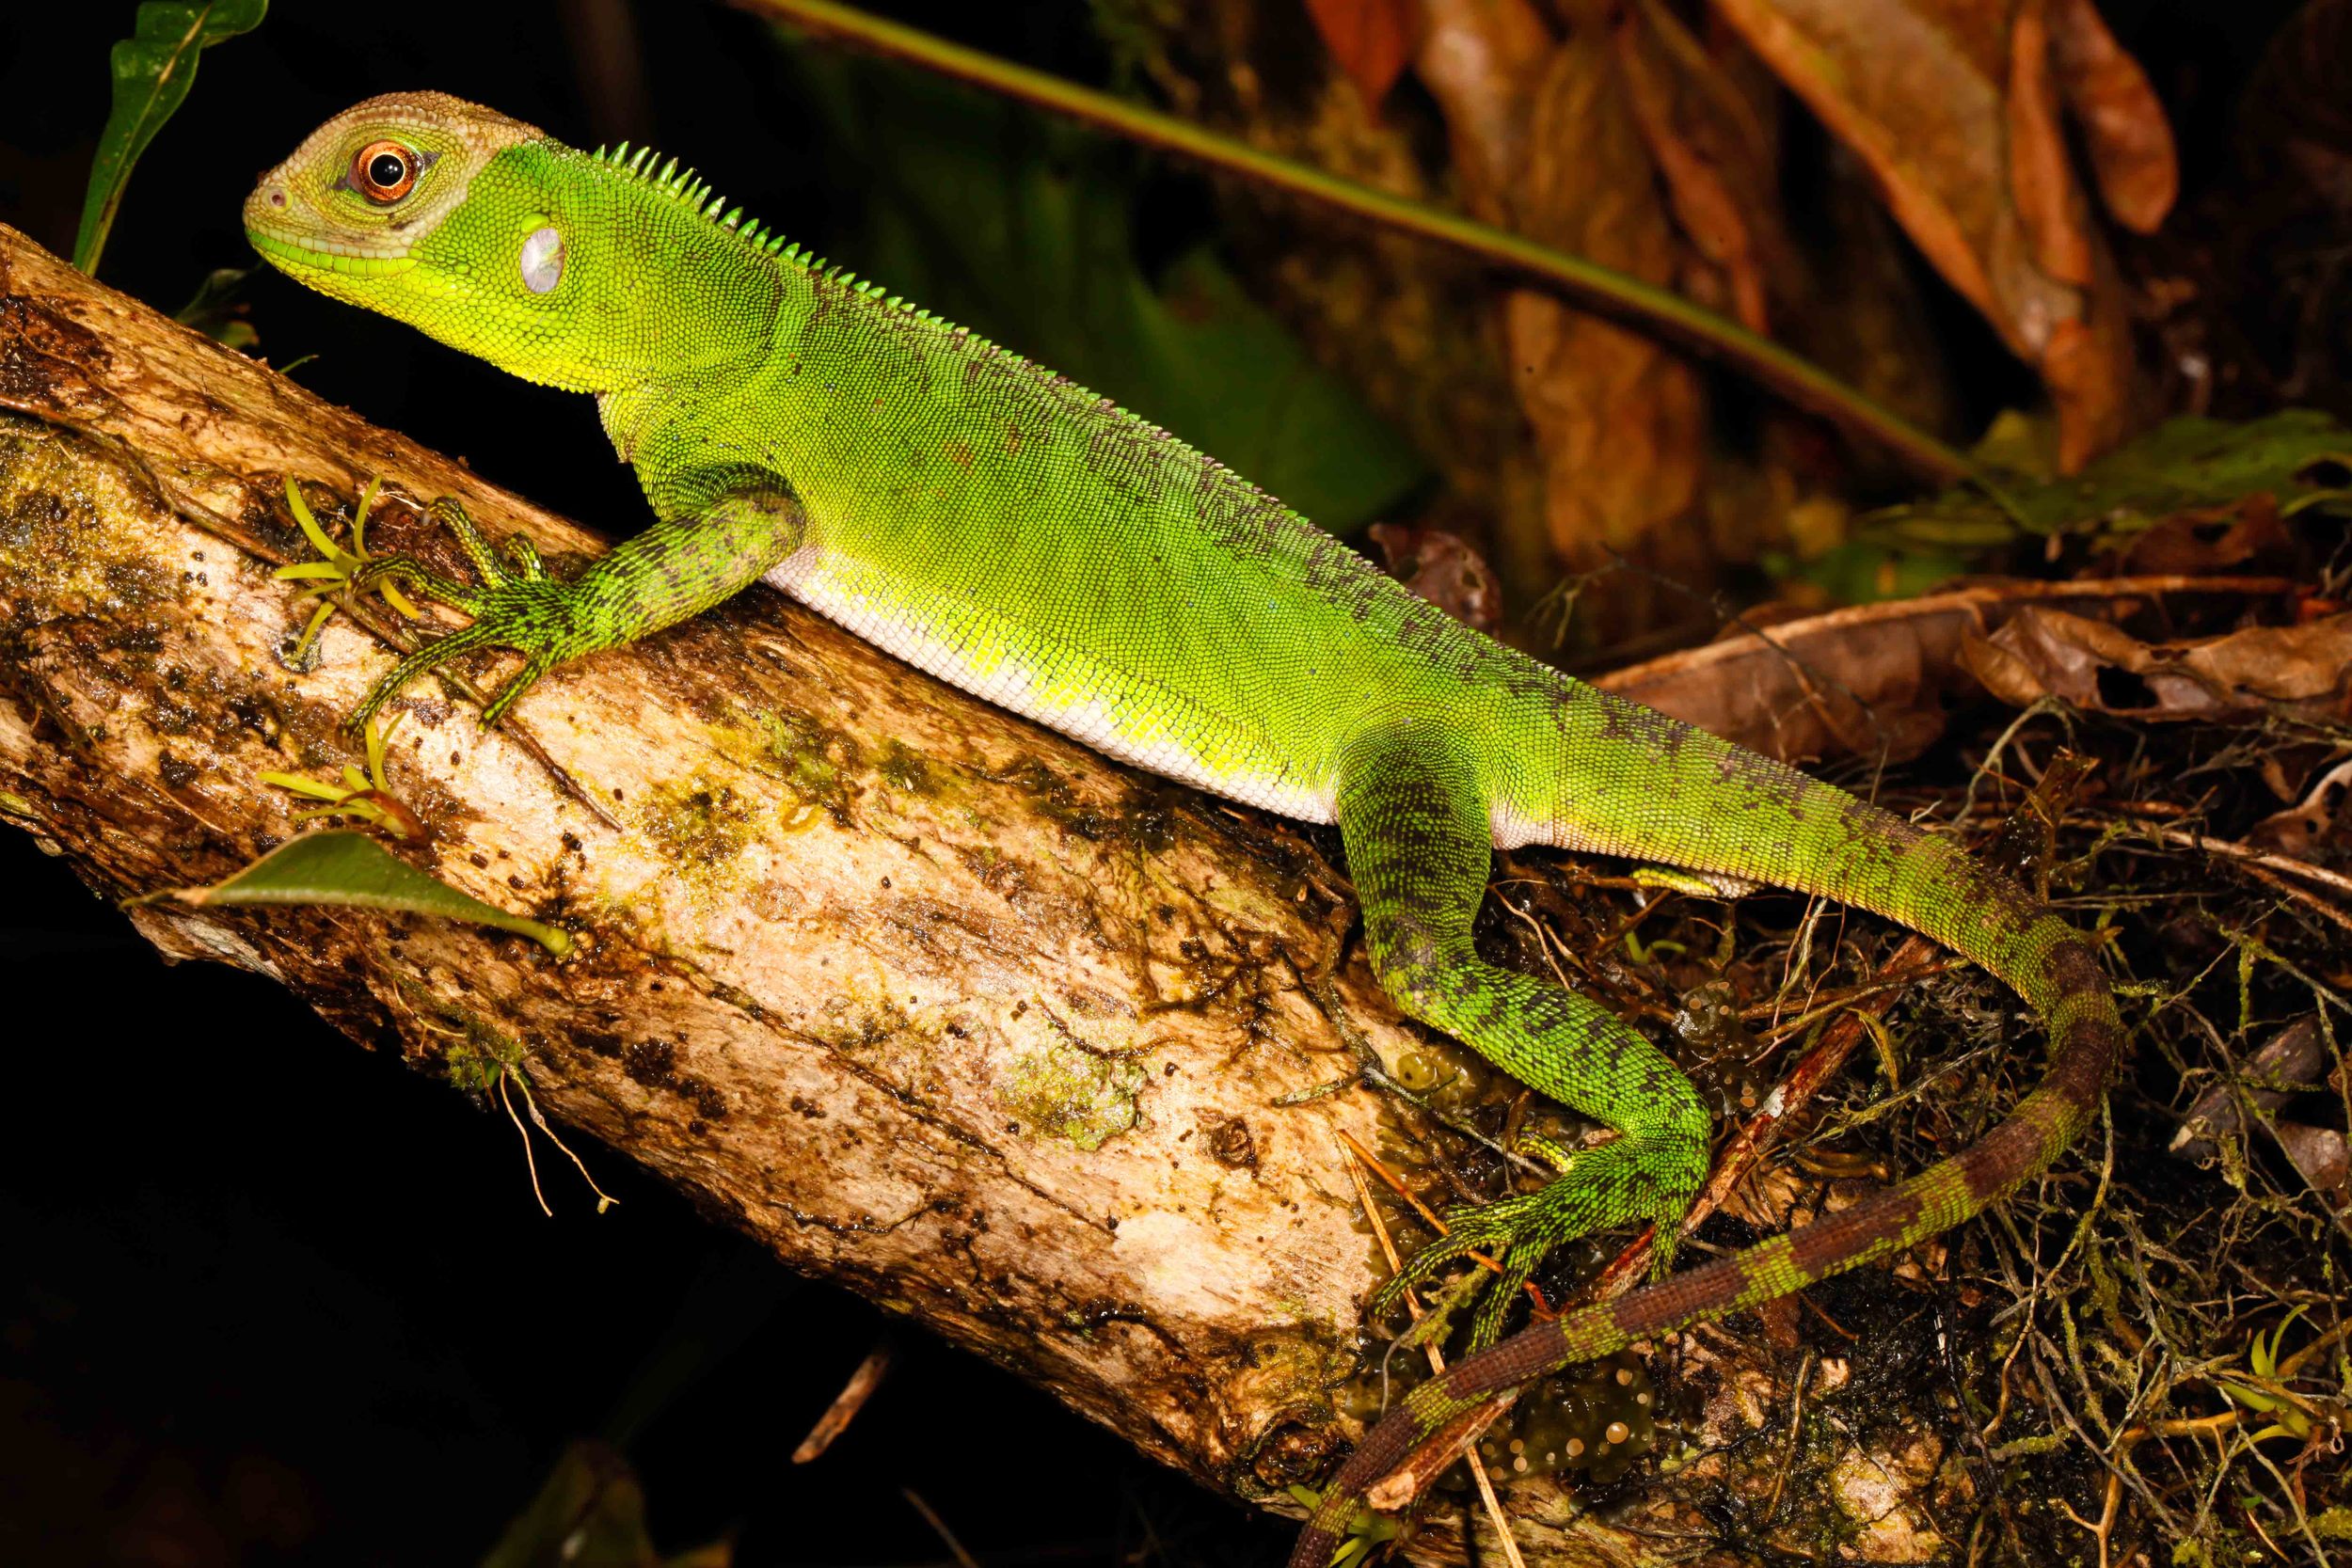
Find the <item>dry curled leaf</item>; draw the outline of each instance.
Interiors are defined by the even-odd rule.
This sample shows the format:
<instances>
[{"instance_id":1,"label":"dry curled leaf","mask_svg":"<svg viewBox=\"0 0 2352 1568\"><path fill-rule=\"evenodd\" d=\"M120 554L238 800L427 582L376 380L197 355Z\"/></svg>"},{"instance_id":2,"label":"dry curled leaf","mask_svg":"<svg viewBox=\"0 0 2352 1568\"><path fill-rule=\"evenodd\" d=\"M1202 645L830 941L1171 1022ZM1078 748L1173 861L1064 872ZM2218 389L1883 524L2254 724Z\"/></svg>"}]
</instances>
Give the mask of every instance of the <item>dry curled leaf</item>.
<instances>
[{"instance_id":1,"label":"dry curled leaf","mask_svg":"<svg viewBox=\"0 0 2352 1568\"><path fill-rule=\"evenodd\" d=\"M2062 124L2058 84L2053 68L2049 13L2053 0L2020 0L2010 21L2008 75L2005 94L2010 193L2031 244L2034 262L2050 277L2082 289L2092 285L2095 271L2090 217L2074 177Z\"/></svg>"},{"instance_id":2,"label":"dry curled leaf","mask_svg":"<svg viewBox=\"0 0 2352 1568\"><path fill-rule=\"evenodd\" d=\"M2130 119L2131 95L2118 85L2130 62L2072 11L2079 0L2025 0L2009 11L1962 0L1717 0L1716 9L1876 176L1891 212L1940 272L2042 375L2059 415L2061 465L2071 470L2126 435L2132 423L2135 371L2124 299L2069 162L2060 105L2072 92L2095 104L2103 120L2129 120L2100 132L2136 218L2149 215L2159 181L2150 170L2169 162L2170 138L2160 119Z\"/></svg>"},{"instance_id":3,"label":"dry curled leaf","mask_svg":"<svg viewBox=\"0 0 2352 1568\"><path fill-rule=\"evenodd\" d=\"M2283 568L2294 562L2295 544L2280 515L2276 498L2267 492L2254 492L2240 500L2174 513L2128 541L2115 564L2122 575L2208 575L2249 567Z\"/></svg>"},{"instance_id":4,"label":"dry curled leaf","mask_svg":"<svg viewBox=\"0 0 2352 1568\"><path fill-rule=\"evenodd\" d=\"M1768 136L1750 105L1702 46L1663 6L1651 3L1629 8L1614 19L1610 29L1626 102L1654 161L1680 230L1721 278L1718 304L1757 333L1770 331L1770 261L1786 247L1772 203L1774 182Z\"/></svg>"},{"instance_id":5,"label":"dry curled leaf","mask_svg":"<svg viewBox=\"0 0 2352 1568\"><path fill-rule=\"evenodd\" d=\"M1975 597L1957 594L1843 609L1662 657L1600 677L1594 684L1789 763L1854 754L1897 761L1918 755L1942 734L1945 692L1950 686L1960 640L1983 626L1984 606Z\"/></svg>"},{"instance_id":6,"label":"dry curled leaf","mask_svg":"<svg viewBox=\"0 0 2352 1568\"><path fill-rule=\"evenodd\" d=\"M1689 257L1669 217L1605 28L1579 27L1555 42L1539 14L1518 0L1429 0L1417 70L1446 115L1451 151L1473 212L1534 239L1658 284L1674 282ZM1660 552L1704 550L1704 542L1667 528L1689 512L1697 495L1708 424L1703 385L1692 366L1648 339L1568 307L1548 293L1521 289L1507 295L1503 309L1505 347L1516 395L1535 435L1544 467L1545 541L1505 541L1506 551L1531 561L1550 554L1574 565L1595 565L1609 549L1627 550L1663 569L1704 568L1700 561L1666 560Z\"/></svg>"},{"instance_id":7,"label":"dry curled leaf","mask_svg":"<svg viewBox=\"0 0 2352 1568\"><path fill-rule=\"evenodd\" d=\"M1386 568L1414 594L1477 629L1491 632L1501 625L1502 608L1502 588L1491 566L1472 546L1456 534L1443 530L1377 522L1367 531L1380 548Z\"/></svg>"},{"instance_id":8,"label":"dry curled leaf","mask_svg":"<svg viewBox=\"0 0 2352 1568\"><path fill-rule=\"evenodd\" d=\"M2166 593L2189 591L2180 579L2098 582L1988 581L1913 599L1854 606L1740 633L1598 676L1593 683L1783 761L1800 762L1850 754L1899 762L1919 753L1942 733L1945 697L1973 689L1964 649L1994 639L2013 618L2058 613L2048 607L2060 600L2080 612L2066 618L2112 630L2091 615L2127 616ZM2248 592L2266 586L2249 580Z\"/></svg>"},{"instance_id":9,"label":"dry curled leaf","mask_svg":"<svg viewBox=\"0 0 2352 1568\"><path fill-rule=\"evenodd\" d=\"M2053 0L2049 21L2058 78L2069 109L2082 129L2084 142L2106 208L2125 227L2142 234L2154 231L2171 208L2179 189L2178 157L2161 103L2142 69L2118 43L2091 0Z\"/></svg>"},{"instance_id":10,"label":"dry curled leaf","mask_svg":"<svg viewBox=\"0 0 2352 1568\"><path fill-rule=\"evenodd\" d=\"M1962 661L1991 693L2019 707L2053 696L2082 709L2156 721L2248 716L2279 705L2316 717L2344 717L2352 680L2352 614L2341 614L2294 626L2256 626L2207 640L2174 643L2145 643L2119 627L2044 606L2024 609L1988 637L1969 637L1961 649Z\"/></svg>"},{"instance_id":11,"label":"dry curled leaf","mask_svg":"<svg viewBox=\"0 0 2352 1568\"><path fill-rule=\"evenodd\" d=\"M1509 222L1505 197L1522 162L1529 103L1553 45L1552 35L1540 14L1528 0L1425 0L1416 64L1418 73L1438 103L1446 121L1453 163L1470 210L1488 222Z\"/></svg>"},{"instance_id":12,"label":"dry curled leaf","mask_svg":"<svg viewBox=\"0 0 2352 1568\"><path fill-rule=\"evenodd\" d=\"M2249 846L2316 863L2332 841L2352 842L2352 761L2345 761L2322 773L2299 801L2257 822L2244 837Z\"/></svg>"}]
</instances>

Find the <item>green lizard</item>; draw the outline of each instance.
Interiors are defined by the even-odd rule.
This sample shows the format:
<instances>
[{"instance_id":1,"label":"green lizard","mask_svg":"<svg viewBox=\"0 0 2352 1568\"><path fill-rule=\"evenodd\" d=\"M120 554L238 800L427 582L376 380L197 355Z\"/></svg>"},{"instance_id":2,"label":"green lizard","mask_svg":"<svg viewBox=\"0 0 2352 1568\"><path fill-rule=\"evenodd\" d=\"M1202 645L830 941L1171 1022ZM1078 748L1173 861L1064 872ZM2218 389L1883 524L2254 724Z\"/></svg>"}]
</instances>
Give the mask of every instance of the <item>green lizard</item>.
<instances>
[{"instance_id":1,"label":"green lizard","mask_svg":"<svg viewBox=\"0 0 2352 1568\"><path fill-rule=\"evenodd\" d=\"M1535 1147L1559 1174L1543 1188L1463 1212L1374 1298L1375 1307L1475 1248L1502 1263L1471 1319L1472 1354L1418 1388L1364 1440L1329 1486L1292 1560L1324 1568L1371 1485L1483 1398L1672 1328L1775 1298L1954 1226L2047 1165L2094 1111L2122 1034L2094 955L2069 927L1947 842L1788 768L1578 683L1451 620L1227 468L1104 399L803 254L647 150L581 153L515 119L441 94L375 98L330 120L259 183L244 210L250 239L270 262L314 289L396 318L528 379L596 395L606 433L637 472L658 520L567 581L549 574L519 540L495 552L453 501L437 505L479 571L463 584L395 557L368 565L360 581L405 580L469 613L471 624L403 659L354 714L360 722L413 678L475 647L515 649L525 662L483 715L492 724L554 663L647 636L764 579L901 658L1119 758L1239 801L1340 829L1375 974L1402 1008L1620 1135L1580 1152ZM1985 966L2040 1009L2053 1039L2048 1077L1980 1144L1839 1213L1688 1272L1665 1274L1673 1237L1707 1171L1709 1116L1662 1053L1588 998L1481 961L1470 937L1495 848L1531 843L1645 858L1731 881L1798 888L1890 916ZM1654 1223L1656 1282L1497 1342L1519 1287L1551 1248L1592 1230Z\"/></svg>"}]
</instances>

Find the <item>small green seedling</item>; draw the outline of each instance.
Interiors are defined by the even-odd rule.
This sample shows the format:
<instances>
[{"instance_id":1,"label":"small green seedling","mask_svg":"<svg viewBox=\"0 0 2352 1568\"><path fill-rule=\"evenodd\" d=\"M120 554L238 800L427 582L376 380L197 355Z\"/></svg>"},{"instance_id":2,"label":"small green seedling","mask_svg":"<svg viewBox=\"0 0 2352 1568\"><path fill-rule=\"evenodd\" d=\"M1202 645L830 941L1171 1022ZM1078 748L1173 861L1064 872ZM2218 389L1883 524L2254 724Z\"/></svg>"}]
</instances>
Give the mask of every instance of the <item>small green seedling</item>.
<instances>
[{"instance_id":1,"label":"small green seedling","mask_svg":"<svg viewBox=\"0 0 2352 1568\"><path fill-rule=\"evenodd\" d=\"M343 783L339 784L281 772L265 771L258 775L261 783L329 803L294 814L295 822L333 818L362 820L405 841L421 841L426 836L422 825L411 810L391 792L385 772L386 745L390 729L396 727L401 716L395 716L391 724L381 729L372 718L365 726L366 772L347 763L342 769Z\"/></svg>"},{"instance_id":2,"label":"small green seedling","mask_svg":"<svg viewBox=\"0 0 2352 1568\"><path fill-rule=\"evenodd\" d=\"M364 546L364 531L371 508L381 487L381 476L372 479L359 497L354 513L351 546L347 549L335 543L315 519L296 481L290 474L285 488L289 510L321 559L281 566L272 575L278 580L305 580L312 582L296 599L318 598L321 602L295 645L291 657L297 665L338 605L336 595L352 587L358 574L371 559ZM372 585L398 613L413 621L421 614L389 579Z\"/></svg>"},{"instance_id":3,"label":"small green seedling","mask_svg":"<svg viewBox=\"0 0 2352 1568\"><path fill-rule=\"evenodd\" d=\"M2217 1380L2221 1391L2233 1402L2252 1411L2276 1418L2272 1424L2252 1433L2252 1440L2259 1441L2275 1436L2308 1437L2313 1426L2310 1416L2292 1402L2275 1394L2224 1380ZM2258 1332L2252 1337L2247 1354L2248 1369L2255 1378L2275 1386L2280 1382L2280 1351L2286 1330L2309 1308L2297 1306L2267 1338Z\"/></svg>"}]
</instances>

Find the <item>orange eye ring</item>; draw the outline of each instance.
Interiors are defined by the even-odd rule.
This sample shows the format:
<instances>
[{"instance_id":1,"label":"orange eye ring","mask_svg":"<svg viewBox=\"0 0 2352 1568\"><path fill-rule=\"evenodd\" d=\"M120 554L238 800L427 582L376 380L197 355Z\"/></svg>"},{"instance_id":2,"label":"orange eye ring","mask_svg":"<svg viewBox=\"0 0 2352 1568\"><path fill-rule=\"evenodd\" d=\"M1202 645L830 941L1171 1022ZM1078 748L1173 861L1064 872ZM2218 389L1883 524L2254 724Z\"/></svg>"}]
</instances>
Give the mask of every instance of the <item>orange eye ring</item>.
<instances>
[{"instance_id":1,"label":"orange eye ring","mask_svg":"<svg viewBox=\"0 0 2352 1568\"><path fill-rule=\"evenodd\" d=\"M372 201L386 205L399 200L414 187L421 160L408 148L392 140L378 140L362 147L353 157L348 177L349 185Z\"/></svg>"}]
</instances>

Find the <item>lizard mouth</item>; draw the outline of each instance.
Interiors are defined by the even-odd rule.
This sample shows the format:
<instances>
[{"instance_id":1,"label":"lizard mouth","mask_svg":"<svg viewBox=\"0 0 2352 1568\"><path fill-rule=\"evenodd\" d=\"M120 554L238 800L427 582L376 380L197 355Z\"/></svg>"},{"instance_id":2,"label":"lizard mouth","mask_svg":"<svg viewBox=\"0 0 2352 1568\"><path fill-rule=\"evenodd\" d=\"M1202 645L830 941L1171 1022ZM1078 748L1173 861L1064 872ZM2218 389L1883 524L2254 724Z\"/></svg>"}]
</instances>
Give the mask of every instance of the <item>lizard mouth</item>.
<instances>
[{"instance_id":1,"label":"lizard mouth","mask_svg":"<svg viewBox=\"0 0 2352 1568\"><path fill-rule=\"evenodd\" d=\"M409 243L405 237L397 242L377 244L326 234L300 220L298 211L283 182L274 176L263 181L246 199L242 216L248 240L264 258L282 267L359 274L383 274L405 266L409 261Z\"/></svg>"}]
</instances>

